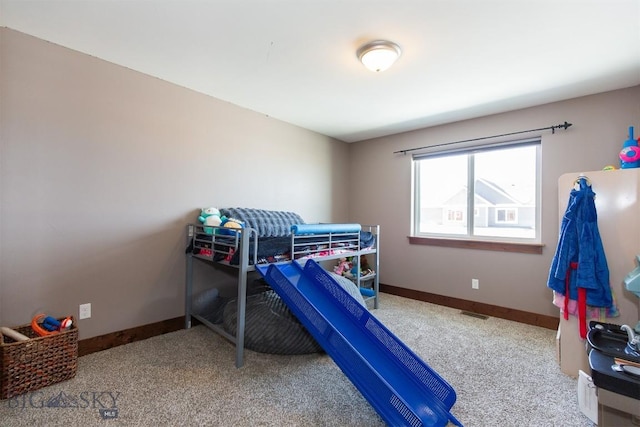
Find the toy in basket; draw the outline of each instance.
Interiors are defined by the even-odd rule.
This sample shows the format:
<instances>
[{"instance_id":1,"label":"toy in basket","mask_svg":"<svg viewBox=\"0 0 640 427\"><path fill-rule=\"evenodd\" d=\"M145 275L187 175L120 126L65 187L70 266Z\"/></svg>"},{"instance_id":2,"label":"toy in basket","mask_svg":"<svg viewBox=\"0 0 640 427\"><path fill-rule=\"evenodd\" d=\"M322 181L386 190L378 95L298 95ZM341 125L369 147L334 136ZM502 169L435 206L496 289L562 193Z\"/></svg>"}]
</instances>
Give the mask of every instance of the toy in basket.
<instances>
[{"instance_id":1,"label":"toy in basket","mask_svg":"<svg viewBox=\"0 0 640 427\"><path fill-rule=\"evenodd\" d=\"M57 319L43 315L37 315L31 324L10 328L2 328L0 336L0 399L6 399L51 385L75 377L77 370L78 344L78 329L72 317L62 318ZM45 334L41 336L34 330L33 323Z\"/></svg>"},{"instance_id":2,"label":"toy in basket","mask_svg":"<svg viewBox=\"0 0 640 427\"><path fill-rule=\"evenodd\" d=\"M35 333L39 336L46 336L54 334L62 331L67 330L72 326L73 322L70 316L60 321L50 316L47 316L43 314L38 314L32 319L31 326Z\"/></svg>"}]
</instances>

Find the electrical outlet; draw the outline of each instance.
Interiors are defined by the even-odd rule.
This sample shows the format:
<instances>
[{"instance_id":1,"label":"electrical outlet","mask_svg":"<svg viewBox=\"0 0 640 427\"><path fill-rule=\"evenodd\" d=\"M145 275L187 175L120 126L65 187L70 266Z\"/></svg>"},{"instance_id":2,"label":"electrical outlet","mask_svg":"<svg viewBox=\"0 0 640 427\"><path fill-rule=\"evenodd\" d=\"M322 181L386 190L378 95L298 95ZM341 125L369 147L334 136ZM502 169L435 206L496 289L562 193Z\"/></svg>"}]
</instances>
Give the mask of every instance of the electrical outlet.
<instances>
[{"instance_id":1,"label":"electrical outlet","mask_svg":"<svg viewBox=\"0 0 640 427\"><path fill-rule=\"evenodd\" d=\"M472 289L479 289L479 280L477 279L472 279Z\"/></svg>"},{"instance_id":2,"label":"electrical outlet","mask_svg":"<svg viewBox=\"0 0 640 427\"><path fill-rule=\"evenodd\" d=\"M81 304L79 307L79 319L87 319L91 317L91 306L90 302L85 304Z\"/></svg>"}]
</instances>

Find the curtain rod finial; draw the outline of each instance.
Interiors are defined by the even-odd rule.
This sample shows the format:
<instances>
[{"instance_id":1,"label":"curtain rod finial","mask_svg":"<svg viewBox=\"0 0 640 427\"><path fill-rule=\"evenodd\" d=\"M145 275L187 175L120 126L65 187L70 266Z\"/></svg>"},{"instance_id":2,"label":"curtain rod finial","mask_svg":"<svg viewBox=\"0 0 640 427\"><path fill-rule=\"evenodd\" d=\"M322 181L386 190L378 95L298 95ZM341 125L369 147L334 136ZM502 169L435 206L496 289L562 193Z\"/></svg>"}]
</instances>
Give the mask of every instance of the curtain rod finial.
<instances>
[{"instance_id":1,"label":"curtain rod finial","mask_svg":"<svg viewBox=\"0 0 640 427\"><path fill-rule=\"evenodd\" d=\"M552 133L553 134L555 134L555 130L561 128L562 128L565 130L569 127L573 125L571 124L566 121L562 124L561 124L554 126L551 127Z\"/></svg>"}]
</instances>

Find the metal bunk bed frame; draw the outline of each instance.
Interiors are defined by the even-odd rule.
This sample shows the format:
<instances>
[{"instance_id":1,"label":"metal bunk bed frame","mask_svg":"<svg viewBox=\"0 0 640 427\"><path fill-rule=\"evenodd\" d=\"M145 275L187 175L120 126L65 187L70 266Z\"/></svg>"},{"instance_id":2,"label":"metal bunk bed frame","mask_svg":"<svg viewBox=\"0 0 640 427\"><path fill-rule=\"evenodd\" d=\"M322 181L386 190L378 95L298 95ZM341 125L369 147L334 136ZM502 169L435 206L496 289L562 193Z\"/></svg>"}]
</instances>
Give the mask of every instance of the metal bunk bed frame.
<instances>
[{"instance_id":1,"label":"metal bunk bed frame","mask_svg":"<svg viewBox=\"0 0 640 427\"><path fill-rule=\"evenodd\" d=\"M188 224L186 236L188 246L198 247L200 244L210 249L209 255L194 254L192 250L186 253L185 303L185 329L192 327L192 317L204 325L233 343L236 348L235 367L240 368L244 363L244 346L246 319L247 279L248 273L256 270L258 242L257 230L248 227L236 230L233 236L226 236L222 242L215 240L215 232L219 227L205 227L199 224ZM235 336L228 333L222 326L212 322L200 314L192 312L193 286L193 270L194 258L214 266L221 266L221 268L237 269L237 327ZM372 281L373 296L365 297L365 301L373 300L373 309L379 308L379 244L380 226L362 225L362 231L368 231L375 235L374 247L364 249L360 248L359 233L343 232L314 235L315 238L326 238L325 242L331 249L335 243L340 245L349 251L330 251L325 255L326 249L320 249L309 251L302 250L310 235L291 233L291 250L292 258L300 257L305 260L310 257L319 262L348 257L354 257L358 271L360 271L360 255L374 255L374 274L367 276L364 281L359 275L353 279L358 289L366 282ZM232 265L225 261L214 261L215 254L226 253L230 248L239 253L239 265ZM211 240L201 239L201 235L212 235ZM253 244L253 252L249 251L251 240ZM220 245L223 249L216 249Z\"/></svg>"}]
</instances>

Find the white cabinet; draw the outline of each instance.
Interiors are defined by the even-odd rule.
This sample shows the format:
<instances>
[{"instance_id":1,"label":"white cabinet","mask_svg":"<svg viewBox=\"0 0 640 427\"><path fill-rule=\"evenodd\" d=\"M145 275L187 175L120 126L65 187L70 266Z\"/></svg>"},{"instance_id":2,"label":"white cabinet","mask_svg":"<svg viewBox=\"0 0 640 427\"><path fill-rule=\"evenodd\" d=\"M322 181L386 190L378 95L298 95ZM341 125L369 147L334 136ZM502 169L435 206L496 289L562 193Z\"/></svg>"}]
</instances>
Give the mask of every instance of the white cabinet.
<instances>
[{"instance_id":1,"label":"white cabinet","mask_svg":"<svg viewBox=\"0 0 640 427\"><path fill-rule=\"evenodd\" d=\"M620 170L567 173L561 176L558 181L559 216L561 222L567 206L570 192L577 178L582 174L591 182L592 188L596 194L595 201L598 218L598 227L601 236L610 273L610 284L620 313L619 317L604 319L607 323L636 325L640 317L640 298L625 288L624 281L625 276L636 267L636 257L640 252L640 169L622 169ZM580 337L577 318L571 315L566 321L561 314L559 330L559 354L561 369L564 373L574 377L578 377L578 371L590 372L585 343ZM593 319L588 317L587 323Z\"/></svg>"}]
</instances>

